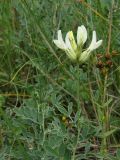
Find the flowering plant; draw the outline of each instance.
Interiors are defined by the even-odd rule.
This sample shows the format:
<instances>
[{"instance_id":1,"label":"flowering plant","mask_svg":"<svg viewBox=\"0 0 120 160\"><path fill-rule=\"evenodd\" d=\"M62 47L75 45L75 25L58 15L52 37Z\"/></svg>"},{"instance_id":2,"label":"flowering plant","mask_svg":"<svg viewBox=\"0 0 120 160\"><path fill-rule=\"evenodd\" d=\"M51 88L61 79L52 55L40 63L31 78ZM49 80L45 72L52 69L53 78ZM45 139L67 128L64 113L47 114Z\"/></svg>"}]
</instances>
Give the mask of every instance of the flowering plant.
<instances>
[{"instance_id":1,"label":"flowering plant","mask_svg":"<svg viewBox=\"0 0 120 160\"><path fill-rule=\"evenodd\" d=\"M76 61L76 60L82 63L86 61L90 56L92 51L96 49L102 44L102 40L97 41L96 36L96 31L93 31L93 34L91 43L89 47L85 50L83 50L83 46L85 43L87 39L87 31L84 25L82 25L78 27L77 34L77 44L74 38L73 32L71 31L69 31L66 35L65 41L64 43L62 35L61 30L58 30L58 39L54 40L53 41L57 47L65 51L68 56L72 61Z\"/></svg>"}]
</instances>

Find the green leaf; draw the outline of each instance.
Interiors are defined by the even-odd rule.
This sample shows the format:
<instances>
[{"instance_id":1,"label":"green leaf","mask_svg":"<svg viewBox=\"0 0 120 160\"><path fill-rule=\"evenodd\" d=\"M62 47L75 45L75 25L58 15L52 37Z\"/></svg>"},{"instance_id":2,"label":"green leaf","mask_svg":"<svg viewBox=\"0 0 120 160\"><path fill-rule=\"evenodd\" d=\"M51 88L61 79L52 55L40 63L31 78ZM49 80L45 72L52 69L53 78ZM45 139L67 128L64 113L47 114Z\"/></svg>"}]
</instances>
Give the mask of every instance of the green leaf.
<instances>
[{"instance_id":1,"label":"green leaf","mask_svg":"<svg viewBox=\"0 0 120 160\"><path fill-rule=\"evenodd\" d=\"M27 120L31 121L35 123L38 123L37 117L38 117L37 109L31 106L30 107L26 106L22 107L18 109L19 108L15 109L16 116L17 116L25 120Z\"/></svg>"},{"instance_id":2,"label":"green leaf","mask_svg":"<svg viewBox=\"0 0 120 160\"><path fill-rule=\"evenodd\" d=\"M117 151L116 155L118 156L116 157L120 159L120 148L118 148Z\"/></svg>"},{"instance_id":3,"label":"green leaf","mask_svg":"<svg viewBox=\"0 0 120 160\"><path fill-rule=\"evenodd\" d=\"M56 105L57 108L60 112L61 113L66 116L67 116L68 118L69 114L65 108L60 105Z\"/></svg>"},{"instance_id":4,"label":"green leaf","mask_svg":"<svg viewBox=\"0 0 120 160\"><path fill-rule=\"evenodd\" d=\"M68 108L68 112L69 116L70 116L73 110L73 103L69 103Z\"/></svg>"},{"instance_id":5,"label":"green leaf","mask_svg":"<svg viewBox=\"0 0 120 160\"><path fill-rule=\"evenodd\" d=\"M113 130L108 131L104 133L99 137L103 138L108 137L109 136L115 132L116 132L117 129L113 129Z\"/></svg>"},{"instance_id":6,"label":"green leaf","mask_svg":"<svg viewBox=\"0 0 120 160\"><path fill-rule=\"evenodd\" d=\"M105 102L103 107L107 107L113 100L113 98L110 98L106 103Z\"/></svg>"},{"instance_id":7,"label":"green leaf","mask_svg":"<svg viewBox=\"0 0 120 160\"><path fill-rule=\"evenodd\" d=\"M57 151L55 150L57 149L54 149L50 146L45 146L45 149L49 155L56 157L60 156L59 155Z\"/></svg>"}]
</instances>

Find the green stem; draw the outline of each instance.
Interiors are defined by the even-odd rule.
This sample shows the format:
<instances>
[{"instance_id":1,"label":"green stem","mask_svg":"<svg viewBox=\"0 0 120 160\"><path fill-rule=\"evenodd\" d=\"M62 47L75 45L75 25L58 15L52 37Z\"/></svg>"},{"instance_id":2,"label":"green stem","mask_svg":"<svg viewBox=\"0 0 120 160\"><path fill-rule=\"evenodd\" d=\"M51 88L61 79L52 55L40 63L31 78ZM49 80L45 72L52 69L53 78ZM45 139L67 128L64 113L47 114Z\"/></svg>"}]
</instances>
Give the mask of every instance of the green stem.
<instances>
[{"instance_id":1,"label":"green stem","mask_svg":"<svg viewBox=\"0 0 120 160\"><path fill-rule=\"evenodd\" d=\"M105 106L103 109L104 120L102 126L103 124L103 132L102 130L104 136L105 131L106 133L108 129L108 117L106 117L106 115L108 111L107 107ZM107 85L106 87L107 83L107 74L106 74L104 82L103 95L102 105L104 106L104 105L106 101L106 95ZM102 141L101 150L102 152L106 152L107 150L107 137L105 137L107 136L103 137Z\"/></svg>"},{"instance_id":2,"label":"green stem","mask_svg":"<svg viewBox=\"0 0 120 160\"><path fill-rule=\"evenodd\" d=\"M79 79L80 75L79 68L79 64L77 64L77 111L79 115L79 117L81 112L80 103L80 77ZM79 141L80 131L80 117L78 119L77 126L78 126L77 131L77 138L75 146L73 149L73 153L72 160L75 160L75 155Z\"/></svg>"},{"instance_id":3,"label":"green stem","mask_svg":"<svg viewBox=\"0 0 120 160\"><path fill-rule=\"evenodd\" d=\"M114 4L114 0L112 0L111 7L109 13L109 18L110 16L109 20L109 24L108 37L108 42L107 53L110 53L111 37L112 29L112 24L113 16L112 18L113 14L112 16ZM103 110L104 117L103 126L103 134L109 130L109 117L108 112L109 114L108 106L105 106ZM104 82L104 86L103 97L103 102L102 104L104 105L106 101L106 93L107 87L106 87L108 76L107 74L106 74ZM108 148L108 143L107 145L108 141L108 139L105 135L105 137L103 137L102 147L101 147L104 152L106 152Z\"/></svg>"}]
</instances>

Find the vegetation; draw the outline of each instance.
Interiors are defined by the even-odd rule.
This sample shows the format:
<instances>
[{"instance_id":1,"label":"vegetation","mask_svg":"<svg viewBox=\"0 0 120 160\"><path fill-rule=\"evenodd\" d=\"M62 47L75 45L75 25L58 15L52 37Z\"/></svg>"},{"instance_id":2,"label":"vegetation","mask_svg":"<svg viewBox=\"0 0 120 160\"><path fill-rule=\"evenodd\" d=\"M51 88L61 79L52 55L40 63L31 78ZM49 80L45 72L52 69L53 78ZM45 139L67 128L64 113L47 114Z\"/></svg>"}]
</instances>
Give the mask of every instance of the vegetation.
<instances>
[{"instance_id":1,"label":"vegetation","mask_svg":"<svg viewBox=\"0 0 120 160\"><path fill-rule=\"evenodd\" d=\"M120 8L120 0L2 0L0 3L0 88L0 160L120 160L120 71ZM84 47L86 48L90 45L93 30L96 31L98 40L102 39L103 43L96 51L92 52L88 60L83 63L72 62L64 52L55 46L53 40L57 38L57 31L61 28L64 39L67 32L72 30L75 38L77 34L77 27L83 25L87 28L88 35L88 39Z\"/></svg>"}]
</instances>

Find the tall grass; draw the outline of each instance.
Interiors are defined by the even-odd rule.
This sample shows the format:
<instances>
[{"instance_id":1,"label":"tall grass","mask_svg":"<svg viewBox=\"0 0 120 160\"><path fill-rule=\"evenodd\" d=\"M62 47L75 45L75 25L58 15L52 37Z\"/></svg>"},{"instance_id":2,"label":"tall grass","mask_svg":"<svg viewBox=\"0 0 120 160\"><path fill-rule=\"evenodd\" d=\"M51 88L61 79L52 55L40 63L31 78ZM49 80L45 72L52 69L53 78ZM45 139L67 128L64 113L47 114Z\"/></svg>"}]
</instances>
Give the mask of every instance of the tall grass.
<instances>
[{"instance_id":1,"label":"tall grass","mask_svg":"<svg viewBox=\"0 0 120 160\"><path fill-rule=\"evenodd\" d=\"M114 1L94 0L61 0L43 0L28 0L3 0L0 4L0 57L0 160L72 160L120 160L120 142L119 138L120 120L119 108L120 104L120 62L119 58L120 44L120 33L119 29L120 23L120 4L119 0ZM92 31L96 29L98 39L103 39L103 43L101 47L93 53L89 60L84 64L77 64L70 61L64 52L60 50L53 44L53 40L57 35L57 30L61 29L64 35L71 29L74 33L75 38L78 25L85 25L88 31L88 45L91 40Z\"/></svg>"}]
</instances>

